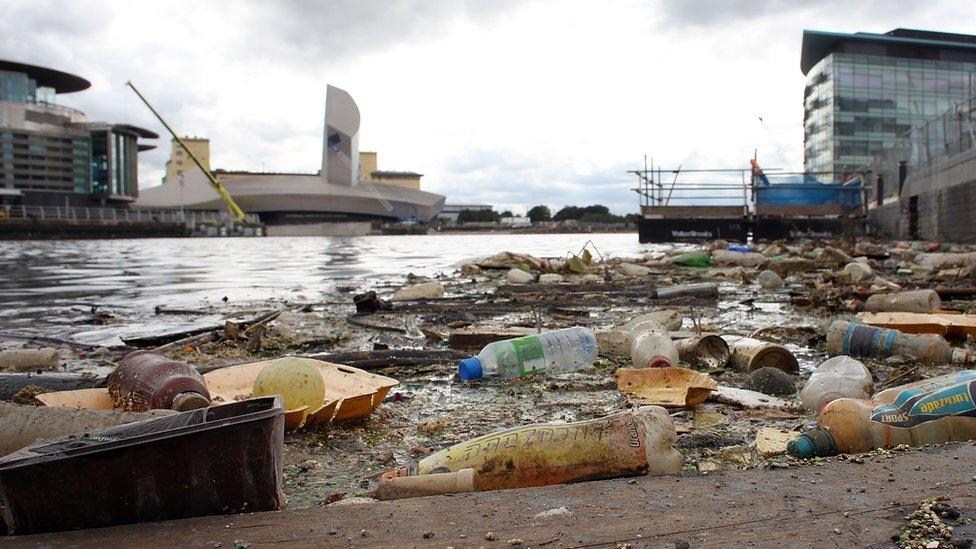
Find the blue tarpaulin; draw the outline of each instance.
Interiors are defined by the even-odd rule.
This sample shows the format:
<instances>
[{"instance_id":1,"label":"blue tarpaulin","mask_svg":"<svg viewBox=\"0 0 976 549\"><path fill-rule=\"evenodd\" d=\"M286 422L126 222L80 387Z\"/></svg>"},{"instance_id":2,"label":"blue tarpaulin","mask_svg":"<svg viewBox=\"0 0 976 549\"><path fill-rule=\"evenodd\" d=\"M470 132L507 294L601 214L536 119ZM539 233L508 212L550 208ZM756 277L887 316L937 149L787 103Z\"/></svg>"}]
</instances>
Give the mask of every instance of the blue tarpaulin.
<instances>
[{"instance_id":1,"label":"blue tarpaulin","mask_svg":"<svg viewBox=\"0 0 976 549\"><path fill-rule=\"evenodd\" d=\"M811 175L802 175L777 177L772 181L766 176L762 176L755 188L756 194L756 203L762 205L840 205L850 208L860 207L861 201L861 189L858 181L846 184L834 183L823 183Z\"/></svg>"}]
</instances>

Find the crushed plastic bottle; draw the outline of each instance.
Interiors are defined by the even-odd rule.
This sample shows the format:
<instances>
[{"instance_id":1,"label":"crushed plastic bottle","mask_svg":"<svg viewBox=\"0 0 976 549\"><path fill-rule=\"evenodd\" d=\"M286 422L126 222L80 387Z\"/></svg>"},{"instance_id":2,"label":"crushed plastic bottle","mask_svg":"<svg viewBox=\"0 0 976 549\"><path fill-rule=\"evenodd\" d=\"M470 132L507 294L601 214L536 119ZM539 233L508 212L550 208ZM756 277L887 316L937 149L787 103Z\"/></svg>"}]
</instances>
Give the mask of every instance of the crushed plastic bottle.
<instances>
[{"instance_id":1,"label":"crushed plastic bottle","mask_svg":"<svg viewBox=\"0 0 976 549\"><path fill-rule=\"evenodd\" d=\"M486 345L477 356L462 360L459 364L459 376L465 381L479 379L487 375L496 375L506 378L534 375L546 372L562 372L577 371L591 366L597 358L598 348L595 334L589 329L578 326L529 336L494 342Z\"/></svg>"},{"instance_id":2,"label":"crushed plastic bottle","mask_svg":"<svg viewBox=\"0 0 976 549\"><path fill-rule=\"evenodd\" d=\"M640 324L635 330L635 334L632 341L631 350L631 360L634 368L665 367L677 366L679 362L679 354L676 346L669 334L656 327L638 332L636 331L644 324Z\"/></svg>"},{"instance_id":3,"label":"crushed plastic bottle","mask_svg":"<svg viewBox=\"0 0 976 549\"><path fill-rule=\"evenodd\" d=\"M825 406L820 415L819 425L788 444L788 452L794 456L804 458L866 452L878 448L892 447L903 444L913 446L970 440L976 436L976 371L964 370L935 378L893 388L877 394L870 400L846 398L837 399Z\"/></svg>"},{"instance_id":4,"label":"crushed plastic bottle","mask_svg":"<svg viewBox=\"0 0 976 549\"><path fill-rule=\"evenodd\" d=\"M473 490L481 491L540 486L578 481L638 475L659 475L679 472L682 466L682 457L673 447L676 440L676 432L672 420L664 408L657 406L643 406L636 409L619 412L603 418L572 423L553 423L529 425L503 430L457 444L424 458L413 466L389 471L381 477L381 483L393 478L473 469Z\"/></svg>"},{"instance_id":5,"label":"crushed plastic bottle","mask_svg":"<svg viewBox=\"0 0 976 549\"><path fill-rule=\"evenodd\" d=\"M926 364L970 363L976 360L976 355L965 349L951 347L942 336L930 334L908 334L895 330L874 327L836 319L827 329L827 350L830 355L845 355L854 357L885 358L898 355L911 356Z\"/></svg>"},{"instance_id":6,"label":"crushed plastic bottle","mask_svg":"<svg viewBox=\"0 0 976 549\"><path fill-rule=\"evenodd\" d=\"M941 299L936 291L930 289L884 294L874 294L865 301L864 310L871 312L901 312L924 313L937 312L941 307Z\"/></svg>"},{"instance_id":7,"label":"crushed plastic bottle","mask_svg":"<svg viewBox=\"0 0 976 549\"><path fill-rule=\"evenodd\" d=\"M813 412L817 412L827 404L839 398L850 398L869 399L873 390L873 383L870 371L859 361L847 356L837 356L827 360L817 367L804 386L800 394L800 398L804 407Z\"/></svg>"}]
</instances>

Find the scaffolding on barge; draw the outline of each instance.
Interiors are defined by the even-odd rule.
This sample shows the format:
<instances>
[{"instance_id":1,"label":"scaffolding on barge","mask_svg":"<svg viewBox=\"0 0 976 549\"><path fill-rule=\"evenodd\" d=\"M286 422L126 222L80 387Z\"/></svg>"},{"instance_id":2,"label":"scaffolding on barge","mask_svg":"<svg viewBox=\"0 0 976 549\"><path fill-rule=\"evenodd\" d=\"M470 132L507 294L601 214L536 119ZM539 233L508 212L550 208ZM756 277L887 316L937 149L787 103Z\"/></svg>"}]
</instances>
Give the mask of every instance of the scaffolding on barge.
<instances>
[{"instance_id":1,"label":"scaffolding on barge","mask_svg":"<svg viewBox=\"0 0 976 549\"><path fill-rule=\"evenodd\" d=\"M758 241L804 237L825 237L862 231L866 213L864 174L860 174L842 183L820 183L815 177L827 175L764 169L753 159L749 168L701 169L686 169L681 166L671 169L645 164L644 169L628 171L638 177L638 186L632 190L638 194L640 203L639 236L641 242L676 242L721 239L745 242L750 236Z\"/></svg>"}]
</instances>

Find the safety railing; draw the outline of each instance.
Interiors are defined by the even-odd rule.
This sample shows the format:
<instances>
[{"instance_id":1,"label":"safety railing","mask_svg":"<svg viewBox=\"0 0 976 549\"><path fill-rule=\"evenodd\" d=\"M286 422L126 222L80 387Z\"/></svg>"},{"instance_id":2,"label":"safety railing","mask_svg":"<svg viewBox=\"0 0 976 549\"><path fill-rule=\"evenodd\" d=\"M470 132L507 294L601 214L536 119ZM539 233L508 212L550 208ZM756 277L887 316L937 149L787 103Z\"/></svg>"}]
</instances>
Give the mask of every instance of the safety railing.
<instances>
[{"instance_id":1,"label":"safety railing","mask_svg":"<svg viewBox=\"0 0 976 549\"><path fill-rule=\"evenodd\" d=\"M228 213L215 211L147 209L125 208L95 208L60 206L40 206L2 205L0 209L0 220L32 219L58 221L79 222L128 223L136 222L183 223L194 225L205 223L224 224L237 220ZM256 215L248 214L245 223L260 223Z\"/></svg>"}]
</instances>

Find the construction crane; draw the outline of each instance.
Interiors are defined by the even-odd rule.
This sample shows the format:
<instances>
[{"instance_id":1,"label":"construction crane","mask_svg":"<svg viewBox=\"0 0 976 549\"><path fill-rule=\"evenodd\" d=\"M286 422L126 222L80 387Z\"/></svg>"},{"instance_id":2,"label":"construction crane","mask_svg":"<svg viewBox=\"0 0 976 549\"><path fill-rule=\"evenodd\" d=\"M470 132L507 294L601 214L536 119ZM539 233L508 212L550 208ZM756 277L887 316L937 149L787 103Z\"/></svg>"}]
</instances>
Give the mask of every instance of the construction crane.
<instances>
[{"instance_id":1,"label":"construction crane","mask_svg":"<svg viewBox=\"0 0 976 549\"><path fill-rule=\"evenodd\" d=\"M192 152L183 141L133 84L131 81L127 81L126 85L131 88L134 92L157 118L180 146L187 154L208 179L211 186L218 194L227 206L232 215L242 222L246 221L246 214L238 205L233 198L213 175Z\"/></svg>"}]
</instances>

